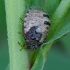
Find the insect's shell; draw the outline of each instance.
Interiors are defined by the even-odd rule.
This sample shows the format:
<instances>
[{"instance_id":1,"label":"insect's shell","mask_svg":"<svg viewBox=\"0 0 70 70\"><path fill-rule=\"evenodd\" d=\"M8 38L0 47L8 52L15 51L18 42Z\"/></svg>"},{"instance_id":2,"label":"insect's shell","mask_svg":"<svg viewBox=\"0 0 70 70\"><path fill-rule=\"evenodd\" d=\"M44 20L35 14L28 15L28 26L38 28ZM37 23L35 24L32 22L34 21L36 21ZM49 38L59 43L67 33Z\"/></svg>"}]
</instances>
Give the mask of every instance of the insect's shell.
<instances>
[{"instance_id":1,"label":"insect's shell","mask_svg":"<svg viewBox=\"0 0 70 70\"><path fill-rule=\"evenodd\" d=\"M33 50L37 48L43 43L45 39L48 34L48 30L50 25L50 22L48 14L41 10L42 9L34 8L30 8L27 12L24 19L24 23L22 27L23 27L25 38L26 43L28 47L27 49L29 50Z\"/></svg>"}]
</instances>

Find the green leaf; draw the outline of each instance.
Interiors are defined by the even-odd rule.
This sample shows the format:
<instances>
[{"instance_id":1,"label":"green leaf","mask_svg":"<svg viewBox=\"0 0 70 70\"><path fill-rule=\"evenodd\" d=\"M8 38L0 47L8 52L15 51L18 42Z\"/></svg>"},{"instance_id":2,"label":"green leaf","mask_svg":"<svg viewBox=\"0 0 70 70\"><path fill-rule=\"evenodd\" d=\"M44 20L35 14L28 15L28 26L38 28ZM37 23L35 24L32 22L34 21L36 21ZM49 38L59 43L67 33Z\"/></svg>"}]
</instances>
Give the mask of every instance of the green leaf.
<instances>
[{"instance_id":1,"label":"green leaf","mask_svg":"<svg viewBox=\"0 0 70 70\"><path fill-rule=\"evenodd\" d=\"M64 35L68 34L70 32L70 10L69 9L64 18L60 23L59 26L57 27L58 30L55 34L46 44L52 43L51 42L54 42L55 40L62 38ZM62 25L61 25L62 24ZM61 25L61 26L60 25Z\"/></svg>"},{"instance_id":2,"label":"green leaf","mask_svg":"<svg viewBox=\"0 0 70 70\"><path fill-rule=\"evenodd\" d=\"M28 10L30 6L31 0L25 0L25 4L26 10Z\"/></svg>"},{"instance_id":3,"label":"green leaf","mask_svg":"<svg viewBox=\"0 0 70 70\"><path fill-rule=\"evenodd\" d=\"M59 2L60 4L61 0L52 0L54 1L50 0L45 0L45 11L48 12L48 13L51 18L53 14L59 5Z\"/></svg>"},{"instance_id":4,"label":"green leaf","mask_svg":"<svg viewBox=\"0 0 70 70\"><path fill-rule=\"evenodd\" d=\"M33 70L41 70L43 65L43 60L42 49L40 49L40 50L37 57L35 62L32 68L30 69Z\"/></svg>"},{"instance_id":5,"label":"green leaf","mask_svg":"<svg viewBox=\"0 0 70 70\"><path fill-rule=\"evenodd\" d=\"M6 70L10 70L10 66L9 63L6 69Z\"/></svg>"},{"instance_id":6,"label":"green leaf","mask_svg":"<svg viewBox=\"0 0 70 70\"><path fill-rule=\"evenodd\" d=\"M70 23L69 23L64 27L55 35L46 43L44 44L48 44L62 37L70 32Z\"/></svg>"},{"instance_id":7,"label":"green leaf","mask_svg":"<svg viewBox=\"0 0 70 70\"><path fill-rule=\"evenodd\" d=\"M24 49L21 51L20 52L21 47L18 43L19 41L22 46L24 42L23 39L22 35L17 32L22 32L22 24L20 18L22 18L22 15L24 18L25 6L25 1L23 0L5 0L5 4L6 14L7 30L8 40L9 50L10 64L10 70L29 70L29 62L28 51L24 50Z\"/></svg>"},{"instance_id":8,"label":"green leaf","mask_svg":"<svg viewBox=\"0 0 70 70\"><path fill-rule=\"evenodd\" d=\"M33 7L39 8L44 10L45 6L44 8L44 0L38 0L34 1L36 0L31 0L30 6Z\"/></svg>"},{"instance_id":9,"label":"green leaf","mask_svg":"<svg viewBox=\"0 0 70 70\"><path fill-rule=\"evenodd\" d=\"M70 6L70 0L62 0L59 5L55 12L54 13L51 19L51 26L48 38L48 40L54 36L60 29L60 27L65 23L59 23L63 20L61 19L64 19L64 17L66 14Z\"/></svg>"}]
</instances>

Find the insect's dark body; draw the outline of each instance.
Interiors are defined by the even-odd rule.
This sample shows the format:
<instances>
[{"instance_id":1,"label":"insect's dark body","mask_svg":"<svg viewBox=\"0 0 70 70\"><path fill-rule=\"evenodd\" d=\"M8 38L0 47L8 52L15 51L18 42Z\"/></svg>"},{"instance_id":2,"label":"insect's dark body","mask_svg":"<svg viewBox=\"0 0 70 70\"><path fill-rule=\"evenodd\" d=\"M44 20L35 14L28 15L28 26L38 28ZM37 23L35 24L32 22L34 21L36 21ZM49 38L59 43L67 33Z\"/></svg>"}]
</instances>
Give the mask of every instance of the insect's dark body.
<instances>
[{"instance_id":1,"label":"insect's dark body","mask_svg":"<svg viewBox=\"0 0 70 70\"><path fill-rule=\"evenodd\" d=\"M24 20L24 22L23 26L22 26L24 31L25 41L28 47L26 48L29 50L33 50L37 48L42 44L46 37L48 33L48 29L50 25L50 23L48 22L50 22L47 14L41 10L40 9L32 8L33 9L29 9L25 16L26 16Z\"/></svg>"},{"instance_id":2,"label":"insect's dark body","mask_svg":"<svg viewBox=\"0 0 70 70\"><path fill-rule=\"evenodd\" d=\"M36 32L36 26L33 26L33 28L32 26L26 35L26 42L29 47L27 48L30 49L35 49L42 44L39 42L41 38L42 34L38 32Z\"/></svg>"}]
</instances>

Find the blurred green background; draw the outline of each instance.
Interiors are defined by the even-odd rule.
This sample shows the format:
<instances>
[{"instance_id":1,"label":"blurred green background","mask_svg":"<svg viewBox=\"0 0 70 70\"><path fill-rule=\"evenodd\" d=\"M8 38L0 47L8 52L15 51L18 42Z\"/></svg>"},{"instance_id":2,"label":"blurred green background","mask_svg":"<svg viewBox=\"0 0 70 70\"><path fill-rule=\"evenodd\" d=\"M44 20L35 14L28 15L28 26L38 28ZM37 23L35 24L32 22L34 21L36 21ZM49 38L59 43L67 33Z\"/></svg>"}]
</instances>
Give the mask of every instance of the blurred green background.
<instances>
[{"instance_id":1,"label":"blurred green background","mask_svg":"<svg viewBox=\"0 0 70 70\"><path fill-rule=\"evenodd\" d=\"M7 37L7 33L6 22L5 13L5 9L4 0L0 0L0 70L5 70L9 62L9 58L8 49Z\"/></svg>"},{"instance_id":2,"label":"blurred green background","mask_svg":"<svg viewBox=\"0 0 70 70\"><path fill-rule=\"evenodd\" d=\"M47 61L46 61L45 65L44 70L70 70L70 33L64 37L59 41L53 45L48 55ZM9 53L8 48L7 33L6 21L6 17L5 14L6 16L5 9L4 0L0 0L0 70L5 70L9 62Z\"/></svg>"}]
</instances>

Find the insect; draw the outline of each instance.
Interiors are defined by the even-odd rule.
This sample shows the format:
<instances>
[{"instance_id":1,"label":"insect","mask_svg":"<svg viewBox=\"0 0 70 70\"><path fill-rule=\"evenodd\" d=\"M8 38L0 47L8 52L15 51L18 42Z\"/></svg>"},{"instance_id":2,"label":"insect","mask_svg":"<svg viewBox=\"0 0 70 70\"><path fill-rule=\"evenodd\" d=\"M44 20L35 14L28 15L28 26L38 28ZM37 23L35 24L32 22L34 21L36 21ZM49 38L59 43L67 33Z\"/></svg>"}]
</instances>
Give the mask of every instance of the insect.
<instances>
[{"instance_id":1,"label":"insect","mask_svg":"<svg viewBox=\"0 0 70 70\"><path fill-rule=\"evenodd\" d=\"M24 34L23 32L25 39L25 41L27 45L27 49L29 50L33 50L39 48L37 47L41 47L40 46L44 41L47 35L48 35L48 31L50 26L50 22L48 14L46 13L42 10L37 8L30 8L25 15L24 21L22 27Z\"/></svg>"}]
</instances>

